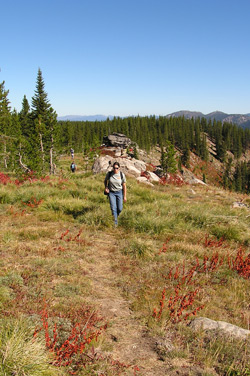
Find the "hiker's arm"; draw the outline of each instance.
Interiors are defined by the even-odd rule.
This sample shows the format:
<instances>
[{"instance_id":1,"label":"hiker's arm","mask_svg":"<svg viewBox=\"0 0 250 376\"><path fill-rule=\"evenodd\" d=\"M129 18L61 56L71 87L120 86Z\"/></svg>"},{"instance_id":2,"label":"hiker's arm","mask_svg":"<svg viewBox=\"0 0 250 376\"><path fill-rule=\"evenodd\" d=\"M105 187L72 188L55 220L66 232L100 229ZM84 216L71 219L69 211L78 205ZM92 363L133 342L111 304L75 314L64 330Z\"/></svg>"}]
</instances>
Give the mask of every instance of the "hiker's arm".
<instances>
[{"instance_id":1,"label":"hiker's arm","mask_svg":"<svg viewBox=\"0 0 250 376\"><path fill-rule=\"evenodd\" d=\"M123 183L123 201L126 202L127 201L126 194L127 190L126 187L126 183Z\"/></svg>"},{"instance_id":2,"label":"hiker's arm","mask_svg":"<svg viewBox=\"0 0 250 376\"><path fill-rule=\"evenodd\" d=\"M107 176L104 181L105 190L108 194L109 193L108 182Z\"/></svg>"}]
</instances>

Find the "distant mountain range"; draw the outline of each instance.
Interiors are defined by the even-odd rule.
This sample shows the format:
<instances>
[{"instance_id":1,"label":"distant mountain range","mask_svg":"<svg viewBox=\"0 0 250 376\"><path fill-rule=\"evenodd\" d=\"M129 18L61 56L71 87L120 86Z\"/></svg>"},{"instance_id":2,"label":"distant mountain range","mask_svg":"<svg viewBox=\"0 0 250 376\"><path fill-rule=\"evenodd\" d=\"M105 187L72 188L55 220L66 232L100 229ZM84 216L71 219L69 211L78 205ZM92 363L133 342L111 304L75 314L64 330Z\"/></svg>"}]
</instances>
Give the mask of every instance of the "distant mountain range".
<instances>
[{"instance_id":1,"label":"distant mountain range","mask_svg":"<svg viewBox=\"0 0 250 376\"><path fill-rule=\"evenodd\" d=\"M114 116L96 115L83 116L81 115L67 115L65 116L60 116L56 119L59 121L68 121L66 120L73 121L105 121L107 118L112 119L113 119Z\"/></svg>"},{"instance_id":2,"label":"distant mountain range","mask_svg":"<svg viewBox=\"0 0 250 376\"><path fill-rule=\"evenodd\" d=\"M243 128L250 128L250 113L246 114L227 114L223 112L217 111L210 113L206 115L200 112L184 111L180 111L165 115L168 117L178 117L183 116L186 118L200 118L204 117L208 120L212 120L221 121L222 123L226 122L230 123L235 124L242 127Z\"/></svg>"},{"instance_id":3,"label":"distant mountain range","mask_svg":"<svg viewBox=\"0 0 250 376\"><path fill-rule=\"evenodd\" d=\"M235 124L244 128L250 128L250 113L246 114L227 114L223 112L217 111L207 114L206 115L200 112L190 111L179 111L166 115L166 117L179 117L183 116L186 118L200 118L204 117L208 120L213 120ZM63 121L104 121L108 118L113 120L114 116L96 115L85 116L77 115L68 115L64 116L58 117L58 120Z\"/></svg>"}]
</instances>

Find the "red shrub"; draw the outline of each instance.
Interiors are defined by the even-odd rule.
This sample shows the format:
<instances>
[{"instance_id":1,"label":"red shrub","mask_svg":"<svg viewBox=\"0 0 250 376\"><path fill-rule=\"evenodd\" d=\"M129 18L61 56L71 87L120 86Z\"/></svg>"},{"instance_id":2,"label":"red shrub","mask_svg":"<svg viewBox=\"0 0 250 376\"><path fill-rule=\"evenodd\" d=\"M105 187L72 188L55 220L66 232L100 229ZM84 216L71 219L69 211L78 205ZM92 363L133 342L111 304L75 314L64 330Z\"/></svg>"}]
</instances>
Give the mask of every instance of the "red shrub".
<instances>
[{"instance_id":1,"label":"red shrub","mask_svg":"<svg viewBox=\"0 0 250 376\"><path fill-rule=\"evenodd\" d=\"M9 176L8 175L1 172L0 173L0 183L4 185L5 185L12 182Z\"/></svg>"},{"instance_id":2,"label":"red shrub","mask_svg":"<svg viewBox=\"0 0 250 376\"><path fill-rule=\"evenodd\" d=\"M237 250L237 254L235 258L231 257L228 257L228 260L229 268L238 272L238 274L247 279L249 279L250 277L250 252L249 254L245 256L245 250L241 247Z\"/></svg>"},{"instance_id":3,"label":"red shrub","mask_svg":"<svg viewBox=\"0 0 250 376\"><path fill-rule=\"evenodd\" d=\"M160 182L160 184L164 185L169 184L175 185L177 186L181 186L185 184L184 180L177 174L169 174L166 176L161 177Z\"/></svg>"},{"instance_id":4,"label":"red shrub","mask_svg":"<svg viewBox=\"0 0 250 376\"><path fill-rule=\"evenodd\" d=\"M46 303L41 313L42 326L33 333L35 337L39 332L44 331L46 347L52 352L54 356L53 365L60 367L68 367L70 374L75 374L87 364L95 359L95 354L92 348L92 357L90 353L90 346L101 334L107 327L107 325L100 325L101 318L97 316L96 312L92 311L87 307L78 312L77 313L77 322L75 316L69 315L66 318L72 322L72 327L69 336L62 342L60 335L60 330L55 322L53 326L53 335L50 334L52 330L49 325L49 315Z\"/></svg>"}]
</instances>

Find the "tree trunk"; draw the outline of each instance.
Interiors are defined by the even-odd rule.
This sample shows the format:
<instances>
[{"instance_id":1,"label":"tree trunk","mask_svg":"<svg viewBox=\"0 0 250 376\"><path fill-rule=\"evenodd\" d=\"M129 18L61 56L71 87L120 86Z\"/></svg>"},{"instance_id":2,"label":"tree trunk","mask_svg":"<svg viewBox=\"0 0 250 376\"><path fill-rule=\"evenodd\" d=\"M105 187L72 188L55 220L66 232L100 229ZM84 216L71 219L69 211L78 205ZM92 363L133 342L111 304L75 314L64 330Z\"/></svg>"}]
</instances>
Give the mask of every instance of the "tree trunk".
<instances>
[{"instance_id":1,"label":"tree trunk","mask_svg":"<svg viewBox=\"0 0 250 376\"><path fill-rule=\"evenodd\" d=\"M52 126L51 141L50 156L50 174L55 174L55 164L53 162L53 155L54 145L53 140L54 142L53 137L53 130L54 130Z\"/></svg>"},{"instance_id":2,"label":"tree trunk","mask_svg":"<svg viewBox=\"0 0 250 376\"><path fill-rule=\"evenodd\" d=\"M31 171L27 166L23 164L22 159L22 157L21 152L18 153L19 157L19 163L21 167L22 168L27 172L31 172Z\"/></svg>"},{"instance_id":3,"label":"tree trunk","mask_svg":"<svg viewBox=\"0 0 250 376\"><path fill-rule=\"evenodd\" d=\"M53 147L51 147L50 150L50 174L54 174L55 173L54 169L53 158Z\"/></svg>"},{"instance_id":4,"label":"tree trunk","mask_svg":"<svg viewBox=\"0 0 250 376\"><path fill-rule=\"evenodd\" d=\"M43 144L42 133L39 133L40 140L40 144L42 159L42 171L44 172L45 159L44 152Z\"/></svg>"},{"instance_id":5,"label":"tree trunk","mask_svg":"<svg viewBox=\"0 0 250 376\"><path fill-rule=\"evenodd\" d=\"M6 141L4 141L4 166L6 170L7 168L7 152Z\"/></svg>"}]
</instances>

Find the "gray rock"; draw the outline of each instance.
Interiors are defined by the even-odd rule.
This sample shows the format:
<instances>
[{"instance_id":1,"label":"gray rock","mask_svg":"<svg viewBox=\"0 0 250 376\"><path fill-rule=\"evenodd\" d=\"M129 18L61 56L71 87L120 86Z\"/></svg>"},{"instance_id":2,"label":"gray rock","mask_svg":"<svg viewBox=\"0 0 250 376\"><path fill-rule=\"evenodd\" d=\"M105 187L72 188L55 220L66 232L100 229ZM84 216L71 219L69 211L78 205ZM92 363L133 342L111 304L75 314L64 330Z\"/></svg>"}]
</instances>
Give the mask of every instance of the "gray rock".
<instances>
[{"instance_id":1,"label":"gray rock","mask_svg":"<svg viewBox=\"0 0 250 376\"><path fill-rule=\"evenodd\" d=\"M154 173L150 171L147 171L148 175L149 175L149 179L150 181L159 182L160 180L159 176L158 176Z\"/></svg>"},{"instance_id":2,"label":"gray rock","mask_svg":"<svg viewBox=\"0 0 250 376\"><path fill-rule=\"evenodd\" d=\"M107 172L110 168L110 171L114 162L119 162L121 167L121 171L122 171L126 174L136 177L140 176L142 171L146 171L146 164L142 161L137 160L133 158L131 159L126 158L122 157L115 157L115 158L108 155L105 155L100 157L96 159L92 168L93 172L96 173Z\"/></svg>"},{"instance_id":3,"label":"gray rock","mask_svg":"<svg viewBox=\"0 0 250 376\"><path fill-rule=\"evenodd\" d=\"M155 339L154 348L154 349L158 355L159 359L160 360L165 361L166 358L168 353L174 350L174 347L170 340L166 338L162 338L160 337Z\"/></svg>"},{"instance_id":4,"label":"gray rock","mask_svg":"<svg viewBox=\"0 0 250 376\"><path fill-rule=\"evenodd\" d=\"M124 148L124 149L128 147L131 143L131 141L126 135L119 133L115 133L115 132L107 136L103 137L103 143L107 146L111 146Z\"/></svg>"},{"instance_id":5,"label":"gray rock","mask_svg":"<svg viewBox=\"0 0 250 376\"><path fill-rule=\"evenodd\" d=\"M230 336L241 339L246 339L250 334L250 330L244 329L232 324L222 321L218 321L212 320L204 317L200 317L195 319L190 323L190 327L196 331L197 330L214 331L219 333L225 336Z\"/></svg>"},{"instance_id":6,"label":"gray rock","mask_svg":"<svg viewBox=\"0 0 250 376\"><path fill-rule=\"evenodd\" d=\"M232 206L234 208L245 208L249 209L249 206L245 204L242 202L234 202Z\"/></svg>"},{"instance_id":7,"label":"gray rock","mask_svg":"<svg viewBox=\"0 0 250 376\"><path fill-rule=\"evenodd\" d=\"M136 178L137 181L148 185L153 186L153 185L146 177L140 176Z\"/></svg>"}]
</instances>

